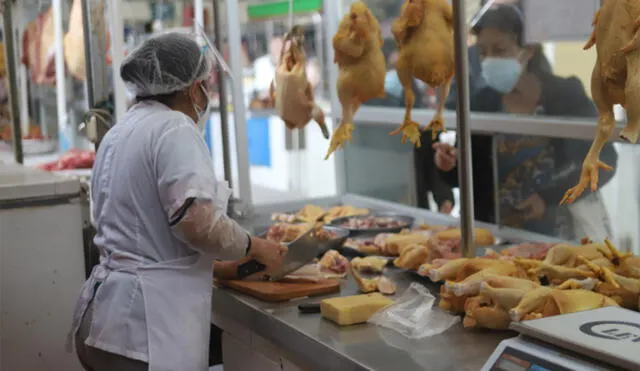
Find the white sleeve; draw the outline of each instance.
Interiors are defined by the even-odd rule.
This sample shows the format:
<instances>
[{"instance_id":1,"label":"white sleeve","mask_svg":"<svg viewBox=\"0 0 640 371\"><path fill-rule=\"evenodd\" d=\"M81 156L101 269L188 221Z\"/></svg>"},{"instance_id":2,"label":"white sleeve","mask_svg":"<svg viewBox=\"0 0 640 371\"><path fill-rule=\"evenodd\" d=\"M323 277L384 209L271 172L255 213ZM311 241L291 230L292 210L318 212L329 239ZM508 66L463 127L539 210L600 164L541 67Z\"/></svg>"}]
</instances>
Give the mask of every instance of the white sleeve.
<instances>
[{"instance_id":1,"label":"white sleeve","mask_svg":"<svg viewBox=\"0 0 640 371\"><path fill-rule=\"evenodd\" d=\"M211 156L202 137L194 124L186 123L175 126L163 133L157 144L154 157L158 191L161 203L167 217L167 222L171 225L176 236L198 250L224 260L241 258L245 254L249 241L248 234L237 223L226 216L226 210L221 210L216 207L215 200L216 183Z\"/></svg>"}]
</instances>

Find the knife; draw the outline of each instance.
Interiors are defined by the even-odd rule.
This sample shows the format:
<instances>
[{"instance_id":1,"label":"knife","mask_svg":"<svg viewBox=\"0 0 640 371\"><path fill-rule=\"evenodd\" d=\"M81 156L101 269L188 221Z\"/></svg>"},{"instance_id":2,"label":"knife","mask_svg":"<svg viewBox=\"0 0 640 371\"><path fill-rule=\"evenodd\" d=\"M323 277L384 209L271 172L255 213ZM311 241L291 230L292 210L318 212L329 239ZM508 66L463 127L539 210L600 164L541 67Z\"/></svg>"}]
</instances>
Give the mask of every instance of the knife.
<instances>
[{"instance_id":1,"label":"knife","mask_svg":"<svg viewBox=\"0 0 640 371\"><path fill-rule=\"evenodd\" d=\"M313 226L295 240L288 244L288 251L284 259L282 267L280 271L270 277L270 281L277 281L283 278L287 275L297 270L315 259L318 253L319 242L315 237L315 232L322 222L327 213L323 213L316 220ZM254 259L249 261L238 266L237 273L238 278L242 279L265 270L266 266Z\"/></svg>"}]
</instances>

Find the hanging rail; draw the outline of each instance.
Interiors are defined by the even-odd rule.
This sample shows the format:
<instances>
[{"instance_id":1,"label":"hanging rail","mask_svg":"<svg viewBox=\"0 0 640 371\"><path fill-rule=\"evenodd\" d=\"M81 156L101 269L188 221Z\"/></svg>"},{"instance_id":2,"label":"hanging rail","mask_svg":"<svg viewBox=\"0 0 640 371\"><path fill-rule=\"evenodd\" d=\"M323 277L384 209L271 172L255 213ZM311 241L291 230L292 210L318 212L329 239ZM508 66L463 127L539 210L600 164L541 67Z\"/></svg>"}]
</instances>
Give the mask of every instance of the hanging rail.
<instances>
[{"instance_id":1,"label":"hanging rail","mask_svg":"<svg viewBox=\"0 0 640 371\"><path fill-rule=\"evenodd\" d=\"M3 17L3 33L5 52L5 63L6 67L9 92L9 99L11 110L12 138L15 162L22 165L24 161L24 156L22 138L22 131L20 117L20 112L19 97L17 89L17 63L15 41L13 29L12 8L12 0L3 0L0 4Z\"/></svg>"}]
</instances>

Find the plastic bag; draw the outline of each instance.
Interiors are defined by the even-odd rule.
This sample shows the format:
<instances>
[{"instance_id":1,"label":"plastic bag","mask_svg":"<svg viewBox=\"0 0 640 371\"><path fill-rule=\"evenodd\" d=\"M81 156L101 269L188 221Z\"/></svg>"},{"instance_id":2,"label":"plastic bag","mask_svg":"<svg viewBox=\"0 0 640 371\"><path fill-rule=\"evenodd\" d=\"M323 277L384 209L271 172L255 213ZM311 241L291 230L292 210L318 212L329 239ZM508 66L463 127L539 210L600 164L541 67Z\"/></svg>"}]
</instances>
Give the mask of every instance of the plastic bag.
<instances>
[{"instance_id":1,"label":"plastic bag","mask_svg":"<svg viewBox=\"0 0 640 371\"><path fill-rule=\"evenodd\" d=\"M433 308L436 298L431 294L427 288L418 283L412 283L402 296L397 300L395 304L384 309L376 313L370 318L368 322L376 325L394 330L411 339L418 339L433 336L441 333L460 321L459 317L447 313L437 308Z\"/></svg>"}]
</instances>

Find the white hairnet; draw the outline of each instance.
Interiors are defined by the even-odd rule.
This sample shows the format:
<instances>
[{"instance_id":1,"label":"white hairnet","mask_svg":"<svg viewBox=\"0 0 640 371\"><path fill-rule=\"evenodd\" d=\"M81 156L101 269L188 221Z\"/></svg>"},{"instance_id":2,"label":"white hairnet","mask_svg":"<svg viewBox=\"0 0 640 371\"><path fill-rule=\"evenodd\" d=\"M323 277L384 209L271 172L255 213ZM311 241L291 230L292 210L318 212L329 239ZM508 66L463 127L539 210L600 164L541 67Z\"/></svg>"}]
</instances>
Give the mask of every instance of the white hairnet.
<instances>
[{"instance_id":1,"label":"white hairnet","mask_svg":"<svg viewBox=\"0 0 640 371\"><path fill-rule=\"evenodd\" d=\"M208 50L209 46L205 43L199 43L194 35L177 32L171 32L150 38L145 41L124 60L120 69L120 74L128 89L138 97L148 97L173 93L182 90L197 81L209 80L214 62L212 53Z\"/></svg>"}]
</instances>

